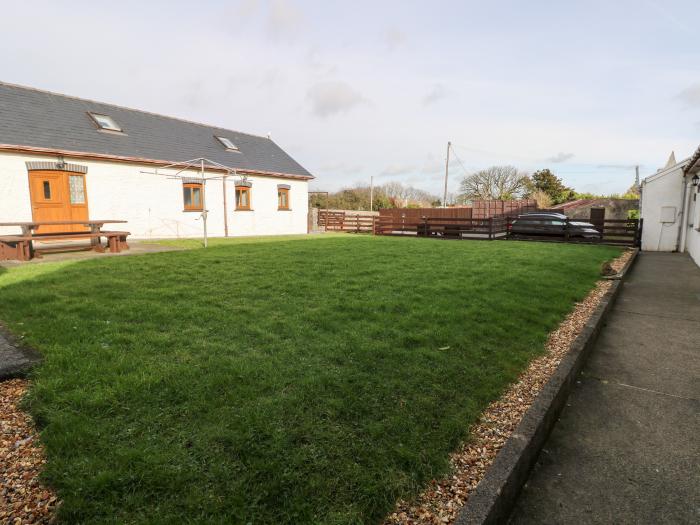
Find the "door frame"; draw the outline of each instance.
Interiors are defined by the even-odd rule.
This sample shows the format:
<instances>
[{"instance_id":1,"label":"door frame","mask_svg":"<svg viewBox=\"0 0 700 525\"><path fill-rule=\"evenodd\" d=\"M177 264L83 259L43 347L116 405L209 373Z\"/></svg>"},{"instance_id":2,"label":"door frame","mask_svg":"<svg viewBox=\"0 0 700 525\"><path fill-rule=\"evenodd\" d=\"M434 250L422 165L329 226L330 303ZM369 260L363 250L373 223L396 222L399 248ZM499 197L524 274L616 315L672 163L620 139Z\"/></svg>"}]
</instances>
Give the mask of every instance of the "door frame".
<instances>
[{"instance_id":1,"label":"door frame","mask_svg":"<svg viewBox=\"0 0 700 525\"><path fill-rule=\"evenodd\" d=\"M63 164L47 162L27 162L27 179L32 220L36 222L35 204L40 201L35 201L32 186L32 174L38 172L43 172L61 175L60 179L62 187L61 191L65 194L64 201L64 206L69 212L71 216L65 220L80 220L73 218L72 213L73 209L85 209L86 220L89 220L89 200L87 188L87 168L82 166L70 164ZM70 188L70 176L81 176L83 181L83 189L84 203L76 204L71 203ZM63 231L83 231L86 229L77 225L66 225Z\"/></svg>"}]
</instances>

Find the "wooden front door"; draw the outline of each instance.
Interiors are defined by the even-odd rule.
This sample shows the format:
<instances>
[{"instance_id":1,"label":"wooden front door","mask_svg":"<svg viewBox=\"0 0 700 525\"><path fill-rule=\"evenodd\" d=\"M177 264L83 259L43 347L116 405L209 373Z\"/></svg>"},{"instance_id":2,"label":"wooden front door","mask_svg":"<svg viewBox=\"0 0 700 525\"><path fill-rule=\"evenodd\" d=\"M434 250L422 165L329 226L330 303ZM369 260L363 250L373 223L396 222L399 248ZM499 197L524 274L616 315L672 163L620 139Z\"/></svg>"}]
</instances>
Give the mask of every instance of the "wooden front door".
<instances>
[{"instance_id":1,"label":"wooden front door","mask_svg":"<svg viewBox=\"0 0 700 525\"><path fill-rule=\"evenodd\" d=\"M85 175L80 173L52 170L31 170L29 174L29 181L33 220L37 222L50 221L72 221L89 220ZM90 229L82 225L56 225L54 226L42 226L36 231L40 233L86 231Z\"/></svg>"}]
</instances>

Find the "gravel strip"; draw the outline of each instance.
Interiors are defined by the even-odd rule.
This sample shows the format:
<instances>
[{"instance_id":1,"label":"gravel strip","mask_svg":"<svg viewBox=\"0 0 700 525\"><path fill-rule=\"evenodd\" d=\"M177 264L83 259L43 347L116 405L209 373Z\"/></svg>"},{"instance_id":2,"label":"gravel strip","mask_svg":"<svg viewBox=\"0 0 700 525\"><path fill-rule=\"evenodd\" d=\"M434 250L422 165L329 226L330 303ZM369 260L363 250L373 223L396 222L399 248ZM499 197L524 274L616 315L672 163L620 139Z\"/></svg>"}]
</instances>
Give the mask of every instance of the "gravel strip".
<instances>
[{"instance_id":1,"label":"gravel strip","mask_svg":"<svg viewBox=\"0 0 700 525\"><path fill-rule=\"evenodd\" d=\"M520 422L524 414L556 369L612 284L610 280L601 280L583 301L578 304L557 329L549 335L544 355L533 360L517 381L500 398L489 405L479 420L470 430L470 440L462 445L460 449L451 455L451 476L438 480L432 480L429 485L413 502L399 501L395 510L385 520L384 525L404 524L441 525L453 523L469 495L481 480L498 453ZM609 265L618 273L633 254L629 249Z\"/></svg>"},{"instance_id":2,"label":"gravel strip","mask_svg":"<svg viewBox=\"0 0 700 525\"><path fill-rule=\"evenodd\" d=\"M33 524L48 524L58 503L54 493L43 485L39 478L45 460L42 448L38 442L38 435L30 417L25 413L18 406L28 387L28 380L13 379L0 383L0 523L16 525Z\"/></svg>"}]
</instances>

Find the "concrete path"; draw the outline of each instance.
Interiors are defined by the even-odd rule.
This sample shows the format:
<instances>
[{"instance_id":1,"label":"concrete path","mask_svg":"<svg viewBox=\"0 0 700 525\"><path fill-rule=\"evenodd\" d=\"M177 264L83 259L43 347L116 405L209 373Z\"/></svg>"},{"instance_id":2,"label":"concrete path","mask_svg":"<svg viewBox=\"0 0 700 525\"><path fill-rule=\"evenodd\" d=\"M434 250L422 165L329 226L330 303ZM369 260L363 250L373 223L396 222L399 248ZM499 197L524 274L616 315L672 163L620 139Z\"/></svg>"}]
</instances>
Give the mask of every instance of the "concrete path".
<instances>
[{"instance_id":1,"label":"concrete path","mask_svg":"<svg viewBox=\"0 0 700 525\"><path fill-rule=\"evenodd\" d=\"M578 382L535 467L511 517L512 524L613 523L617 524L700 523L700 270L686 254L642 253L631 272Z\"/></svg>"}]
</instances>

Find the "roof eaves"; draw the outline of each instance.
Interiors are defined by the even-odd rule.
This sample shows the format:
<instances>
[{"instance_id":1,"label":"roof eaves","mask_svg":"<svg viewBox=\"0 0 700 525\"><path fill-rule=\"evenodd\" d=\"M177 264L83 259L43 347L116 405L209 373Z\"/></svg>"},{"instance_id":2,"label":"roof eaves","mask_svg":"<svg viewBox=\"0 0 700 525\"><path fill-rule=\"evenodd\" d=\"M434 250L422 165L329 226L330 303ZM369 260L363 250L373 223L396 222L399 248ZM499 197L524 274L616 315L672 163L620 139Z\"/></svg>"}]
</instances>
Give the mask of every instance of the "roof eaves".
<instances>
[{"instance_id":1,"label":"roof eaves","mask_svg":"<svg viewBox=\"0 0 700 525\"><path fill-rule=\"evenodd\" d=\"M105 160L110 161L165 166L175 163L181 162L176 160L164 160L122 156L89 152L85 152L36 147L30 146L7 144L0 144L0 151L32 153L39 155L58 155L80 159ZM310 180L316 178L312 175L303 175L275 172L264 171L252 169L229 168L236 173L245 173L253 175L302 180ZM206 168L213 171L225 171L221 168L209 166Z\"/></svg>"},{"instance_id":2,"label":"roof eaves","mask_svg":"<svg viewBox=\"0 0 700 525\"><path fill-rule=\"evenodd\" d=\"M687 158L670 167L662 169L653 174L642 179L642 183L650 182L662 177L680 168L685 170L685 165L692 159Z\"/></svg>"},{"instance_id":3,"label":"roof eaves","mask_svg":"<svg viewBox=\"0 0 700 525\"><path fill-rule=\"evenodd\" d=\"M699 146L691 157L690 156L689 162L683 169L683 171L684 175L685 175L691 171L697 164L700 159L700 146Z\"/></svg>"}]
</instances>

